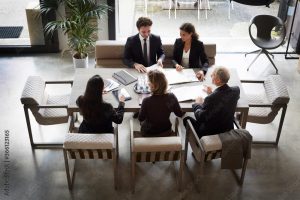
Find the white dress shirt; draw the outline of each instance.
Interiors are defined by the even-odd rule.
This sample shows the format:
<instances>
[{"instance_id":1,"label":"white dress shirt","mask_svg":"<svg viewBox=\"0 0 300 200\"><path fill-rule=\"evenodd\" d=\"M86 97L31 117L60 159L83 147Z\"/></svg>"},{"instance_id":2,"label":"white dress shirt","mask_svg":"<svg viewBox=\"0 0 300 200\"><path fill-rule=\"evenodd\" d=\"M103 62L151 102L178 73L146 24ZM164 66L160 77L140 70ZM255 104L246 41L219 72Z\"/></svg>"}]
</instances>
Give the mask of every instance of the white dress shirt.
<instances>
[{"instance_id":1,"label":"white dress shirt","mask_svg":"<svg viewBox=\"0 0 300 200\"><path fill-rule=\"evenodd\" d=\"M147 54L148 60L150 63L150 46L149 35L146 39L147 47ZM141 42L142 51L144 52L144 39L139 33L139 38Z\"/></svg>"}]
</instances>

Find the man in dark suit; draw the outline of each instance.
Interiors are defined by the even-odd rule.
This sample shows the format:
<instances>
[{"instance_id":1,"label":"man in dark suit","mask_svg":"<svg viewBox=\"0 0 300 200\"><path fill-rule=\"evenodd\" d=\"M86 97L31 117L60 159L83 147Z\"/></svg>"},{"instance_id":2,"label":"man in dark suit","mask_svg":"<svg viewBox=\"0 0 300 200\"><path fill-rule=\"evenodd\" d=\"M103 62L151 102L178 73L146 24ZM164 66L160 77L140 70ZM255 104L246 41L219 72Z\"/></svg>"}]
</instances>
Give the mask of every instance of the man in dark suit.
<instances>
[{"instance_id":1,"label":"man in dark suit","mask_svg":"<svg viewBox=\"0 0 300 200\"><path fill-rule=\"evenodd\" d=\"M134 68L140 72L146 72L146 67L150 66L157 63L158 65L162 66L162 63L165 57L160 37L151 33L152 20L146 17L141 17L137 20L136 25L139 33L133 36L127 38L127 41L125 45L124 56L123 62L126 66Z\"/></svg>"},{"instance_id":2,"label":"man in dark suit","mask_svg":"<svg viewBox=\"0 0 300 200\"><path fill-rule=\"evenodd\" d=\"M238 99L240 95L240 91L239 87L229 87L227 83L230 78L229 71L224 67L216 67L211 75L212 79L212 83L218 87L213 91L211 87L207 87L206 91L209 95L204 99L201 97L199 97L195 100L195 104L192 105L194 113L196 120L194 118L188 117L184 119L185 125L187 119L190 119L200 139L204 135L212 135L222 133L229 130L233 129L233 125L234 115Z\"/></svg>"}]
</instances>

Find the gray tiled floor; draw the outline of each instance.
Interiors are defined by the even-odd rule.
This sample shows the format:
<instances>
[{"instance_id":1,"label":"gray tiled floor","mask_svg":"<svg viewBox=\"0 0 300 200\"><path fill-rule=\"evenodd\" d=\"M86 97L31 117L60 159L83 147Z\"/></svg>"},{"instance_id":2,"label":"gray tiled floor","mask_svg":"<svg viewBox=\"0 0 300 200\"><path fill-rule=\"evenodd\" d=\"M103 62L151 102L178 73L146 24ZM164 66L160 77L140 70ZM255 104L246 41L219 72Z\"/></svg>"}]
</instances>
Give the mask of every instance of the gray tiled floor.
<instances>
[{"instance_id":1,"label":"gray tiled floor","mask_svg":"<svg viewBox=\"0 0 300 200\"><path fill-rule=\"evenodd\" d=\"M116 191L113 188L113 176L111 163L107 161L89 161L85 162L81 161L77 163L78 170L73 191L69 192L67 185L62 150L31 150L22 106L20 102L20 95L27 76L32 75L39 75L48 80L59 80L72 79L74 74L71 59L67 56L61 58L59 54L44 54L7 57L0 57L0 83L1 101L0 108L1 112L0 119L0 144L1 158L0 171L2 176L0 180L0 199L50 199L158 199L249 199L253 200L260 199L299 199L300 193L299 187L300 181L299 162L300 138L299 133L300 97L299 93L300 77L297 71L297 60L284 60L283 55L275 55L275 62L278 66L280 73L287 85L291 98L287 112L280 142L278 148L262 146L253 146L252 157L249 163L243 187L237 185L230 171L226 170L220 170L219 161L208 162L205 168L205 174L199 178L196 174L198 165L189 154L187 165L184 174L184 188L182 193L177 193L175 173L178 168L178 163L172 164L168 163L142 164L138 165L137 172L136 192L133 196L130 192L129 178L130 174L130 166L128 120L132 115L126 114L124 121L120 128L120 190ZM241 78L263 78L270 74L274 74L274 70L263 55L247 73L246 67L253 57L252 55L246 58L240 54L218 54L216 58L217 65L223 65L237 69ZM33 118L33 129L36 139L62 140L66 129L66 125L41 127L37 126ZM277 127L278 118L274 122L267 126L248 124L247 127L256 139L273 138ZM5 130L9 130L9 166L5 169L4 144L4 136ZM5 196L4 186L9 189L9 196ZM92 67L93 62L91 57L90 63ZM6 180L9 185L4 185Z\"/></svg>"}]
</instances>

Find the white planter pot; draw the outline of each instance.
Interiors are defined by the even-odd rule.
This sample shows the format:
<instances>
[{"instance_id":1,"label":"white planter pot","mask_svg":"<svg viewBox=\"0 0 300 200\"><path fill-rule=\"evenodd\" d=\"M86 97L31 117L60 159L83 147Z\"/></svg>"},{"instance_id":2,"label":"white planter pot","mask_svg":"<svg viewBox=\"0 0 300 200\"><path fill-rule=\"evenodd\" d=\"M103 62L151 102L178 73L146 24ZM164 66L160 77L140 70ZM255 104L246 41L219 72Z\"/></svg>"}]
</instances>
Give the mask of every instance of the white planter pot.
<instances>
[{"instance_id":1,"label":"white planter pot","mask_svg":"<svg viewBox=\"0 0 300 200\"><path fill-rule=\"evenodd\" d=\"M73 57L73 63L75 68L88 68L88 55L86 58L82 59L77 59Z\"/></svg>"}]
</instances>

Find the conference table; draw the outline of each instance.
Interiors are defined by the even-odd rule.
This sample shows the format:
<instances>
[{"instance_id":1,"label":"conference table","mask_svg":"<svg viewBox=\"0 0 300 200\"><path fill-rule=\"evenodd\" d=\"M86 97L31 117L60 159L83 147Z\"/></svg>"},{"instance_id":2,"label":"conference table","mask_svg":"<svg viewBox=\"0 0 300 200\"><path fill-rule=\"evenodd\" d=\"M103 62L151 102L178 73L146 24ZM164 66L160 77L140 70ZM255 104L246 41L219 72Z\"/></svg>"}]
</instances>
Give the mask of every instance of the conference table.
<instances>
[{"instance_id":1,"label":"conference table","mask_svg":"<svg viewBox=\"0 0 300 200\"><path fill-rule=\"evenodd\" d=\"M88 79L97 74L101 76L104 79L112 79L118 81L112 77L113 73L117 72L121 70L125 70L136 77L143 75L136 70L131 68L81 68L83 69L77 68L75 74L71 94L70 99L67 110L70 116L75 112L79 112L79 109L76 103L78 96L83 95L85 90ZM240 98L237 104L236 112L240 112L241 116L240 120L240 124L242 128L246 127L247 118L249 109L248 101L244 91L237 73L235 69L229 69L231 77L228 84L231 86L240 86ZM136 82L134 82L126 86L121 84L118 89L122 88L126 89L132 98L132 99L125 102L125 112L135 112L139 111L140 107L139 103L140 99L140 94L135 93L133 87ZM195 82L180 84L172 85L172 88L180 87L184 86L204 84L208 85L212 85L211 81L211 77L212 69L210 68L207 73L205 81L201 82ZM112 104L114 108L118 108L118 102L114 95L113 95L111 91L103 95L103 100ZM193 112L192 107L193 101L188 101L179 103L183 111L188 112ZM176 70L173 68L166 68L163 70Z\"/></svg>"}]
</instances>

